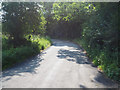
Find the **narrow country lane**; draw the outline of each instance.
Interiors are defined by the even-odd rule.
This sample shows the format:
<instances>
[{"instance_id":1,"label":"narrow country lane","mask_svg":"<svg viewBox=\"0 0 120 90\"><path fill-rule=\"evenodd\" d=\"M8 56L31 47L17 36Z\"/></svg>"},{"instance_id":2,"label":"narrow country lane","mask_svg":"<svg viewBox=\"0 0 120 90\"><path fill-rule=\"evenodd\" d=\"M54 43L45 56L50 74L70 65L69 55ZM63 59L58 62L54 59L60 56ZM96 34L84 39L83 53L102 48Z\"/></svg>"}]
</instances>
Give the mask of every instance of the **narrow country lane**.
<instances>
[{"instance_id":1,"label":"narrow country lane","mask_svg":"<svg viewBox=\"0 0 120 90\"><path fill-rule=\"evenodd\" d=\"M10 69L3 71L2 82L2 87L5 88L109 88L113 87L117 88L118 86L117 84L113 82L109 79L104 76L104 75L97 71L97 68L92 66L85 54L83 52L81 48L77 45L68 41L65 41L53 39L53 45L36 56Z\"/></svg>"}]
</instances>

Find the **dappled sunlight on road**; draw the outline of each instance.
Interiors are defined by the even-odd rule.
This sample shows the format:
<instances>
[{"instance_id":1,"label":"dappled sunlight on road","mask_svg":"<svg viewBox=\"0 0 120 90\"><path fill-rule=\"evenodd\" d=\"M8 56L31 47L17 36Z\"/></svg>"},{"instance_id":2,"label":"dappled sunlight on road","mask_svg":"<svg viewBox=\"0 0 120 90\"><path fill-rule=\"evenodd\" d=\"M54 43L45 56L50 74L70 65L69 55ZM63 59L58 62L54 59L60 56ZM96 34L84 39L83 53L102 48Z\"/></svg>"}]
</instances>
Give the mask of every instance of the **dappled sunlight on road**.
<instances>
[{"instance_id":1,"label":"dappled sunlight on road","mask_svg":"<svg viewBox=\"0 0 120 90\"><path fill-rule=\"evenodd\" d=\"M58 57L62 59L66 59L66 60L75 62L79 64L85 64L89 63L85 54L80 50L68 50L60 49L58 52Z\"/></svg>"},{"instance_id":2,"label":"dappled sunlight on road","mask_svg":"<svg viewBox=\"0 0 120 90\"><path fill-rule=\"evenodd\" d=\"M52 39L53 43L53 45L36 56L31 58L20 64L13 67L13 68L3 71L3 87L12 88L55 88L97 88L116 87L117 87L117 84L116 84L97 71L97 68L92 66L91 62L88 59L88 58L82 49L77 45L68 41L64 41L60 40Z\"/></svg>"}]
</instances>

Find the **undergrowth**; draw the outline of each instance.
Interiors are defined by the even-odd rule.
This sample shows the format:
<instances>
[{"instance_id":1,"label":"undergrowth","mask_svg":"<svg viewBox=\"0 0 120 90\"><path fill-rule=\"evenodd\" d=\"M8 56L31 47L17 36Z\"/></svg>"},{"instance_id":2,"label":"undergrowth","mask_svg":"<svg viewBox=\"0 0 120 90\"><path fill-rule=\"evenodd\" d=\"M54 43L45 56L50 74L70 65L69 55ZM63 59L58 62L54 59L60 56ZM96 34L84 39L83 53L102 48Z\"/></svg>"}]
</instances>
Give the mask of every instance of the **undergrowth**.
<instances>
[{"instance_id":1,"label":"undergrowth","mask_svg":"<svg viewBox=\"0 0 120 90\"><path fill-rule=\"evenodd\" d=\"M51 42L49 37L42 37L35 35L31 35L31 37L29 40L27 36L26 37L27 40L26 41L24 44L16 47L13 47L15 46L9 43L9 38L8 40L7 36L3 35L2 40L2 68L3 70L13 66L17 63L19 63L25 60L30 57L35 55L39 53L40 51L45 49L51 45Z\"/></svg>"},{"instance_id":2,"label":"undergrowth","mask_svg":"<svg viewBox=\"0 0 120 90\"><path fill-rule=\"evenodd\" d=\"M120 63L118 59L118 56L119 54L117 49L113 52L108 49L107 47L103 49L99 48L99 46L93 47L92 47L88 44L86 44L88 43L84 41L86 40L76 39L73 41L75 42L82 46L86 51L88 56L92 61L93 64L97 66L99 70L103 72L110 78L120 82Z\"/></svg>"}]
</instances>

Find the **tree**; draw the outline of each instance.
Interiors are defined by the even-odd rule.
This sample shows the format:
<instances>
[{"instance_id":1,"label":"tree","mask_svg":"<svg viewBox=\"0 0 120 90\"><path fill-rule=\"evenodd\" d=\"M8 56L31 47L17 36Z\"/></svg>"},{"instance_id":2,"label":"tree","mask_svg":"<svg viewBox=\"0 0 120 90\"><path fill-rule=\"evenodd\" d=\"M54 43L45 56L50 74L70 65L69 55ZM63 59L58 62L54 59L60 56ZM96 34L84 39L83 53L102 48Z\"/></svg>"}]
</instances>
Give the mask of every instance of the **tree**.
<instances>
[{"instance_id":1,"label":"tree","mask_svg":"<svg viewBox=\"0 0 120 90\"><path fill-rule=\"evenodd\" d=\"M93 7L92 4L93 3L88 3L78 2L80 3L70 2L71 3L67 2L68 3L64 2L64 3L62 2L60 3L53 3L52 9L51 12L52 20L49 20L53 22L48 26L51 28L48 33L52 36L58 37L69 38L73 38L80 37L81 35L82 30L81 26L85 21L86 19L87 21L87 14L91 12L93 9L90 10L89 7L90 4L92 8Z\"/></svg>"},{"instance_id":2,"label":"tree","mask_svg":"<svg viewBox=\"0 0 120 90\"><path fill-rule=\"evenodd\" d=\"M82 29L83 27L83 38L91 45L89 46L93 46L93 47L98 44L99 45L103 48L105 47L109 47L111 50L113 47L113 51L115 47L116 49L118 42L118 25L119 27L118 22L118 3L94 3L95 7L96 5L96 10L90 14L89 19L84 23ZM111 11L112 13L109 12Z\"/></svg>"},{"instance_id":3,"label":"tree","mask_svg":"<svg viewBox=\"0 0 120 90\"><path fill-rule=\"evenodd\" d=\"M24 41L24 35L32 32L35 33L35 31L39 30L40 20L41 22L40 15L40 10L41 6L40 8L39 3L27 2L28 3L22 2L6 2L2 3L2 10L4 11L2 23L3 27L3 33L7 33L9 34L9 38L15 41L13 42L16 44L21 44L22 42L23 39Z\"/></svg>"}]
</instances>

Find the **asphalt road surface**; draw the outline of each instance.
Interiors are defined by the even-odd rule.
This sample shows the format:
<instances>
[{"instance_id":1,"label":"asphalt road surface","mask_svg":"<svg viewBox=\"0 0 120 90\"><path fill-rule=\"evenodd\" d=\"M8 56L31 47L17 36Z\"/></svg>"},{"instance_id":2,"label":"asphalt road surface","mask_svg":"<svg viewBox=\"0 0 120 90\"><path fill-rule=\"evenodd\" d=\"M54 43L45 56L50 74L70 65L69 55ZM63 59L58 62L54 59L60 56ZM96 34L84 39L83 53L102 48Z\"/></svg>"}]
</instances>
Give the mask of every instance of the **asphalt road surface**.
<instances>
[{"instance_id":1,"label":"asphalt road surface","mask_svg":"<svg viewBox=\"0 0 120 90\"><path fill-rule=\"evenodd\" d=\"M17 65L7 70L3 71L2 82L2 88L118 88L118 85L114 82L109 79L104 75L102 73L98 72L97 68L92 66L88 59L82 50L79 46L71 42L67 41L57 40L53 39L53 45L49 47L49 48L45 50L40 54L27 60L23 63Z\"/></svg>"}]
</instances>

